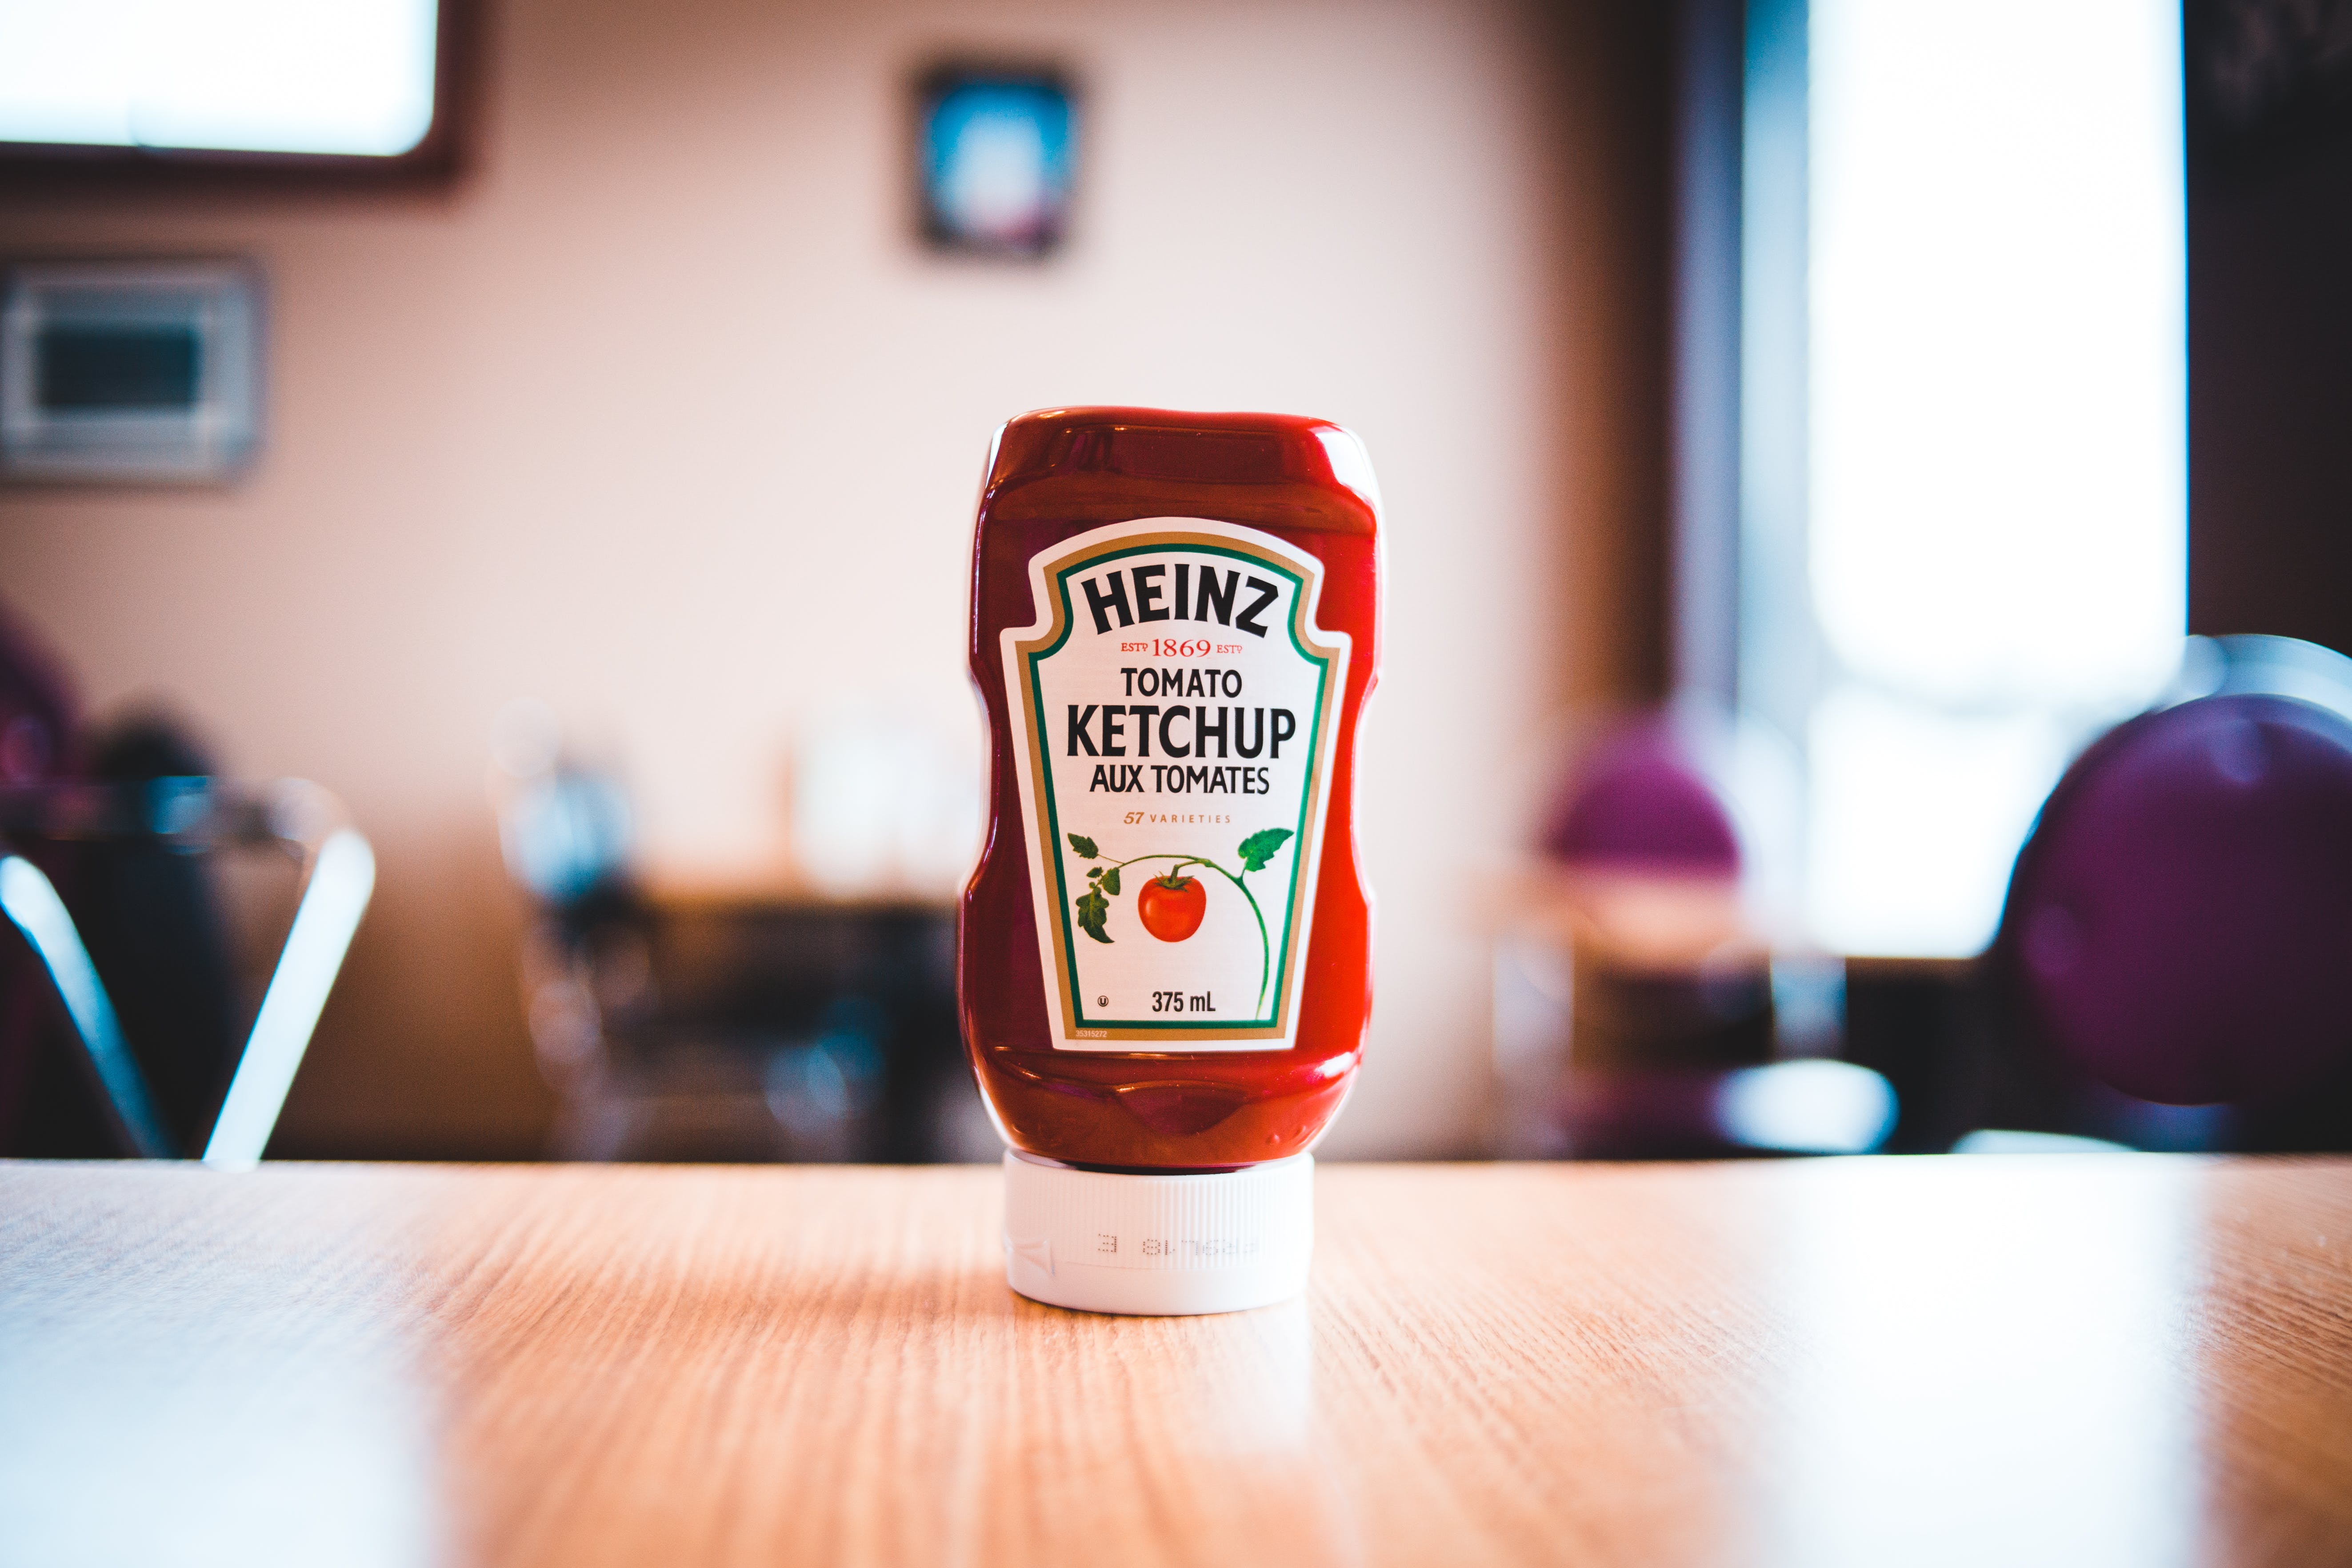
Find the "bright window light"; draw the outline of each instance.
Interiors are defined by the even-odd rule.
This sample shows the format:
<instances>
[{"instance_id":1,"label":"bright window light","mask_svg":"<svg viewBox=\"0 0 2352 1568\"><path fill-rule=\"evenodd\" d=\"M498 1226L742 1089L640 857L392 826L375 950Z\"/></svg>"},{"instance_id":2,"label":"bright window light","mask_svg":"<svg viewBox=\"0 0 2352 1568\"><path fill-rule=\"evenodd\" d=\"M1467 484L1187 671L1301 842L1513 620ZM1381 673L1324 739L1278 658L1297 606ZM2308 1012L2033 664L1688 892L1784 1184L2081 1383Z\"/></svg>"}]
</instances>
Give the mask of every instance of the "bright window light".
<instances>
[{"instance_id":1,"label":"bright window light","mask_svg":"<svg viewBox=\"0 0 2352 1568\"><path fill-rule=\"evenodd\" d=\"M2073 737L2063 721L2032 708L1989 714L1954 714L1848 682L1834 686L1815 707L1806 738L1812 785L1807 823L1811 924L1837 951L1884 955L1962 955L1981 950L1997 921L2013 858L2043 799L2065 764Z\"/></svg>"},{"instance_id":2,"label":"bright window light","mask_svg":"<svg viewBox=\"0 0 2352 1568\"><path fill-rule=\"evenodd\" d=\"M1817 935L1848 952L1961 955L1990 938L2011 858L2038 804L2084 737L2147 702L2179 664L2186 601L2184 217L2178 0L1977 0L1969 5L1921 5L1911 0L1812 0L1810 25L1810 576L1813 614L1829 661L1807 738L1812 796L1808 898Z\"/></svg>"},{"instance_id":3,"label":"bright window light","mask_svg":"<svg viewBox=\"0 0 2352 1568\"><path fill-rule=\"evenodd\" d=\"M433 123L437 0L0 0L0 142L393 157L415 148Z\"/></svg>"}]
</instances>

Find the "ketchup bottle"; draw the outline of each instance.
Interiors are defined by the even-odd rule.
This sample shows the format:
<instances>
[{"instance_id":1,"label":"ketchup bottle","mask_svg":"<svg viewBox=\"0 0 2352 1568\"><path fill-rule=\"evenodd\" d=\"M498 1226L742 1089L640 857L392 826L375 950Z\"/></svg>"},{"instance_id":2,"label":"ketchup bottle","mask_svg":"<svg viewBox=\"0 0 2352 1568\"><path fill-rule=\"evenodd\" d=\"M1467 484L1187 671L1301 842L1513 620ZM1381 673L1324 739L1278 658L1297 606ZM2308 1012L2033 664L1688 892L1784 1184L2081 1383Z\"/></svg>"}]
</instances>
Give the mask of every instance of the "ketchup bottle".
<instances>
[{"instance_id":1,"label":"ketchup bottle","mask_svg":"<svg viewBox=\"0 0 2352 1568\"><path fill-rule=\"evenodd\" d=\"M1356 723L1377 673L1381 568L1378 491L1360 442L1329 422L1290 416L1089 408L1034 412L1006 423L992 447L976 518L971 658L992 731L992 811L985 851L962 899L958 985L966 1043L986 1102L1006 1142L1008 1279L1036 1300L1097 1310L1165 1314L1233 1310L1281 1300L1303 1287L1312 1233L1310 1147L1340 1107L1359 1062L1370 1010L1370 910L1352 831Z\"/></svg>"}]
</instances>

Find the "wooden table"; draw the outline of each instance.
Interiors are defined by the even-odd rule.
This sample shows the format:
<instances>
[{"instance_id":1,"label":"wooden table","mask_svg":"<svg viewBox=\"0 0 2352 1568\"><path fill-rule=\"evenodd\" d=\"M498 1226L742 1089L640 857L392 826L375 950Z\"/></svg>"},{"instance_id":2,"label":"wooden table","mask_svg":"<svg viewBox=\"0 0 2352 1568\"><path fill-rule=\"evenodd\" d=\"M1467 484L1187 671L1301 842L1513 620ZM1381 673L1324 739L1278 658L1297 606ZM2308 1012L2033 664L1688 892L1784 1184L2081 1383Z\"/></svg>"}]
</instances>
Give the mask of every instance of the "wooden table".
<instances>
[{"instance_id":1,"label":"wooden table","mask_svg":"<svg viewBox=\"0 0 2352 1568\"><path fill-rule=\"evenodd\" d=\"M1654 1167L1327 1167L1319 1176L1320 1248L1308 1297L1286 1307L1209 1320L1109 1320L1033 1306L1003 1288L992 1169L289 1167L232 1176L178 1167L0 1166L0 1563L605 1564L2056 1563L2352 1563L2352 1162L2220 1163L2091 1156Z\"/></svg>"}]
</instances>

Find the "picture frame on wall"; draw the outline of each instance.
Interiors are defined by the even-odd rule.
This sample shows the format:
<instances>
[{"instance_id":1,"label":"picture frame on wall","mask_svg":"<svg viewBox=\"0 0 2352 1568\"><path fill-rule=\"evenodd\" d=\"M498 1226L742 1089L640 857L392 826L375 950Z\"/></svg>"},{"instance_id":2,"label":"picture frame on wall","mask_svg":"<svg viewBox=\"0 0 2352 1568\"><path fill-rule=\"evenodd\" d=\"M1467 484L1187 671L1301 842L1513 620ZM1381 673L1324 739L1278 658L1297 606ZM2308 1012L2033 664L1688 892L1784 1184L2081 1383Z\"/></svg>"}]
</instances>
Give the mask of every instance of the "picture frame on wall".
<instances>
[{"instance_id":1,"label":"picture frame on wall","mask_svg":"<svg viewBox=\"0 0 2352 1568\"><path fill-rule=\"evenodd\" d=\"M1052 66L950 60L927 68L916 79L914 155L919 235L928 247L938 253L1034 261L1054 254L1065 242L1069 227L1079 131L1076 92L1066 73Z\"/></svg>"}]
</instances>

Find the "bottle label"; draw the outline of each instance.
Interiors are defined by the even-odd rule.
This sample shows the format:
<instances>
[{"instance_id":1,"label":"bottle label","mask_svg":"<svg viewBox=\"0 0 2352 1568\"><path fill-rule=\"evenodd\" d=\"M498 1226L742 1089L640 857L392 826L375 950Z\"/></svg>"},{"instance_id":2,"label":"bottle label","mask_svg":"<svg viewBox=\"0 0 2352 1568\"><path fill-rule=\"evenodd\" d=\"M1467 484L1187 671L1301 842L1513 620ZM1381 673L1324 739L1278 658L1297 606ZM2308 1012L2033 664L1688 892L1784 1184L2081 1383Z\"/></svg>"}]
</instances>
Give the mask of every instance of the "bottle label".
<instances>
[{"instance_id":1,"label":"bottle label","mask_svg":"<svg viewBox=\"0 0 2352 1568\"><path fill-rule=\"evenodd\" d=\"M1002 634L1047 1005L1058 1048L1101 1051L1265 1051L1293 1045L1332 773L1330 756L1350 646L1347 635L1315 625L1323 574L1318 559L1262 531L1197 518L1153 518L1100 527L1040 552L1030 564L1036 624Z\"/></svg>"}]
</instances>

